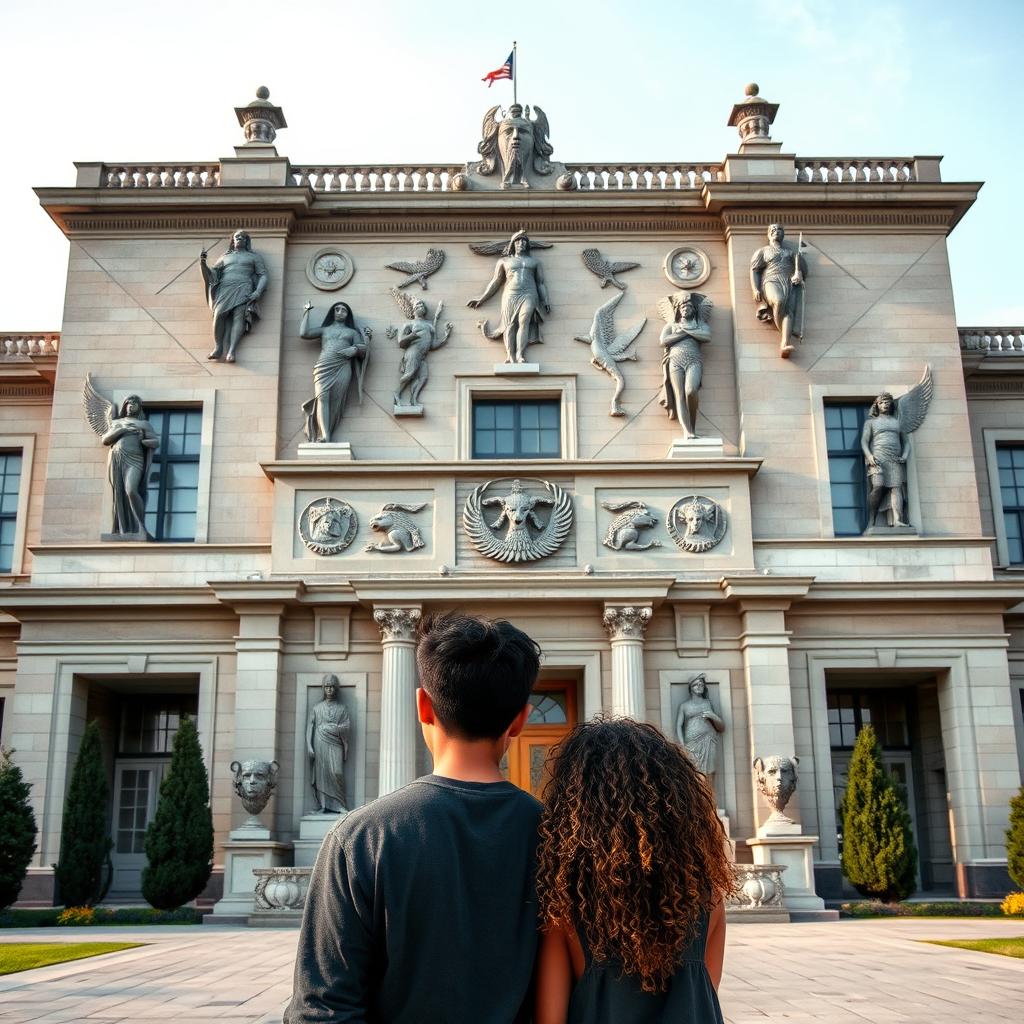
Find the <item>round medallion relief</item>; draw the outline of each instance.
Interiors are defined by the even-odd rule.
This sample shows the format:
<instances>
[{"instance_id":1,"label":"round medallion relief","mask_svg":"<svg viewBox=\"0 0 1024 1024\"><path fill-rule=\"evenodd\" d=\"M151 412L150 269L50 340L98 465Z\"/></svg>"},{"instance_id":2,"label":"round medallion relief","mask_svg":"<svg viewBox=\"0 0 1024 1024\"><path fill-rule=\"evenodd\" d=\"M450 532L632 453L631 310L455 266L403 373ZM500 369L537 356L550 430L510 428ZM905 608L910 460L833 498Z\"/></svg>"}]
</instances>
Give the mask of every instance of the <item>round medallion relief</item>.
<instances>
[{"instance_id":1,"label":"round medallion relief","mask_svg":"<svg viewBox=\"0 0 1024 1024\"><path fill-rule=\"evenodd\" d=\"M684 245L674 249L665 257L663 268L667 279L677 287L687 289L696 287L704 283L709 277L712 269L708 255L701 249L691 245Z\"/></svg>"},{"instance_id":2,"label":"round medallion relief","mask_svg":"<svg viewBox=\"0 0 1024 1024\"><path fill-rule=\"evenodd\" d=\"M336 555L352 544L358 528L358 519L355 511L349 503L333 497L320 497L309 503L299 517L298 530L304 545L318 555Z\"/></svg>"},{"instance_id":3,"label":"round medallion relief","mask_svg":"<svg viewBox=\"0 0 1024 1024\"><path fill-rule=\"evenodd\" d=\"M666 527L673 540L681 550L692 553L703 553L715 547L724 537L727 525L726 513L718 503L703 495L689 494L680 499L673 506L666 519Z\"/></svg>"},{"instance_id":4,"label":"round medallion relief","mask_svg":"<svg viewBox=\"0 0 1024 1024\"><path fill-rule=\"evenodd\" d=\"M355 268L353 259L347 252L335 247L324 247L312 255L306 266L306 275L311 284L321 290L332 291L342 288L351 280Z\"/></svg>"}]
</instances>

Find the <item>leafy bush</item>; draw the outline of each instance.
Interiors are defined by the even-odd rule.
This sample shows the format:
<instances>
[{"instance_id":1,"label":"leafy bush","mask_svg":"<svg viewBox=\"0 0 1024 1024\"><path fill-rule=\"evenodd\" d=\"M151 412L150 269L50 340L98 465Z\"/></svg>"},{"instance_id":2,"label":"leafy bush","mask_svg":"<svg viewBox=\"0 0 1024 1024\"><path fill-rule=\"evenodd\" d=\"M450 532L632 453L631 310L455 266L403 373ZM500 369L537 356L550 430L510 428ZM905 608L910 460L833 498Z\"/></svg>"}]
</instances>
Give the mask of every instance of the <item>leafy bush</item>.
<instances>
[{"instance_id":1,"label":"leafy bush","mask_svg":"<svg viewBox=\"0 0 1024 1024\"><path fill-rule=\"evenodd\" d=\"M1024 916L1024 892L1009 893L1003 901L1001 905L1001 910L1004 915L1009 916Z\"/></svg>"},{"instance_id":2,"label":"leafy bush","mask_svg":"<svg viewBox=\"0 0 1024 1024\"><path fill-rule=\"evenodd\" d=\"M1006 833L1006 842L1009 874L1017 885L1024 889L1024 785L1010 803L1010 826Z\"/></svg>"},{"instance_id":3,"label":"leafy bush","mask_svg":"<svg viewBox=\"0 0 1024 1024\"><path fill-rule=\"evenodd\" d=\"M0 747L0 909L7 907L17 899L30 862L36 847L35 840L37 828L33 811L29 803L30 785L24 782L20 768L12 762L12 751Z\"/></svg>"},{"instance_id":4,"label":"leafy bush","mask_svg":"<svg viewBox=\"0 0 1024 1024\"><path fill-rule=\"evenodd\" d=\"M162 783L156 813L147 830L145 841L147 864L142 873L142 893L147 902L159 909L173 909L191 901L203 891L212 871L213 851L213 827L209 801L209 785L196 726L190 718L184 718L175 737L169 769Z\"/></svg>"},{"instance_id":5,"label":"leafy bush","mask_svg":"<svg viewBox=\"0 0 1024 1024\"><path fill-rule=\"evenodd\" d=\"M848 784L842 805L843 843L841 862L844 875L862 895L889 903L904 899L915 889L917 853L912 838L910 817L895 784L883 765L881 751L873 726L865 725L857 736L848 772Z\"/></svg>"},{"instance_id":6,"label":"leafy bush","mask_svg":"<svg viewBox=\"0 0 1024 1024\"><path fill-rule=\"evenodd\" d=\"M95 720L87 725L73 770L63 812L61 845L58 863L54 865L60 902L70 907L92 906L101 901L109 888L113 871L109 853L112 847L107 819L109 790L102 754L99 725Z\"/></svg>"},{"instance_id":7,"label":"leafy bush","mask_svg":"<svg viewBox=\"0 0 1024 1024\"><path fill-rule=\"evenodd\" d=\"M78 926L91 925L95 923L96 910L92 907L68 907L60 912L57 917L57 926Z\"/></svg>"},{"instance_id":8,"label":"leafy bush","mask_svg":"<svg viewBox=\"0 0 1024 1024\"><path fill-rule=\"evenodd\" d=\"M840 904L840 916L856 918L895 917L997 917L1001 915L1000 905L993 902L971 901L955 901L885 903L878 900L866 900Z\"/></svg>"}]
</instances>

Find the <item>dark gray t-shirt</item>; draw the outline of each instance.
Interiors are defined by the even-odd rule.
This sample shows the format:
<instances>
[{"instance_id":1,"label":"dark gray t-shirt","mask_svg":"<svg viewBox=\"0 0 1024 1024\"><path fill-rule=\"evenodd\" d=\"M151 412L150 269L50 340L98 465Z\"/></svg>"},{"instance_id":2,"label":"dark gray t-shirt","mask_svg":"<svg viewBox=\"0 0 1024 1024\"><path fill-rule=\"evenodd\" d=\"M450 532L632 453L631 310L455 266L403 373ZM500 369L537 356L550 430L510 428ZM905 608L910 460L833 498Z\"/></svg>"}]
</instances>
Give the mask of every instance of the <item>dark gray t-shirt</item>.
<instances>
[{"instance_id":1,"label":"dark gray t-shirt","mask_svg":"<svg viewBox=\"0 0 1024 1024\"><path fill-rule=\"evenodd\" d=\"M312 874L298 946L293 997L284 1018L285 1024L326 1021L377 1024L510 1024L531 1019L531 982L537 943L534 873L540 803L510 783L471 783L430 775L350 813L326 836Z\"/></svg>"}]
</instances>

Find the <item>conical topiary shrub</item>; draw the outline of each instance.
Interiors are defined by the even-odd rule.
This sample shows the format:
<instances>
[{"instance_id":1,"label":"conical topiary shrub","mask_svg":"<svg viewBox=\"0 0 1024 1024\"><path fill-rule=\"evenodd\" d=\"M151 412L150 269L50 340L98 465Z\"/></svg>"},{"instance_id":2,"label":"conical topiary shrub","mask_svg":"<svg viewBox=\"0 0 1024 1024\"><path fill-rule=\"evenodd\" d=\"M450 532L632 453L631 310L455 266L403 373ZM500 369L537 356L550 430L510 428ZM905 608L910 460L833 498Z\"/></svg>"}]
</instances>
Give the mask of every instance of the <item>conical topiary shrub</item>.
<instances>
[{"instance_id":1,"label":"conical topiary shrub","mask_svg":"<svg viewBox=\"0 0 1024 1024\"><path fill-rule=\"evenodd\" d=\"M58 897L65 906L93 906L105 896L112 878L110 851L113 844L109 834L108 811L109 787L102 755L99 724L94 720L86 726L64 805L60 854L55 869L58 887Z\"/></svg>"},{"instance_id":2,"label":"conical topiary shrub","mask_svg":"<svg viewBox=\"0 0 1024 1024\"><path fill-rule=\"evenodd\" d=\"M909 896L915 889L917 852L913 842L910 817L895 783L883 766L881 752L874 729L867 724L857 737L849 767L847 789L842 803L843 843L841 862L844 875L862 895L887 902L896 902Z\"/></svg>"},{"instance_id":3,"label":"conical topiary shrub","mask_svg":"<svg viewBox=\"0 0 1024 1024\"><path fill-rule=\"evenodd\" d=\"M213 854L213 828L209 800L209 785L196 726L190 718L184 718L175 737L169 769L161 785L158 805L145 837L146 866L142 876L142 894L154 908L166 910L177 908L192 900L202 892L211 874Z\"/></svg>"},{"instance_id":4,"label":"conical topiary shrub","mask_svg":"<svg viewBox=\"0 0 1024 1024\"><path fill-rule=\"evenodd\" d=\"M1024 785L1010 803L1010 826L1006 833L1006 841L1009 875L1020 889L1024 891Z\"/></svg>"},{"instance_id":5,"label":"conical topiary shrub","mask_svg":"<svg viewBox=\"0 0 1024 1024\"><path fill-rule=\"evenodd\" d=\"M13 763L12 757L13 751L0 747L0 910L9 906L17 899L31 859L36 847L35 840L37 829L34 814L29 802L30 785L24 782L20 768Z\"/></svg>"}]
</instances>

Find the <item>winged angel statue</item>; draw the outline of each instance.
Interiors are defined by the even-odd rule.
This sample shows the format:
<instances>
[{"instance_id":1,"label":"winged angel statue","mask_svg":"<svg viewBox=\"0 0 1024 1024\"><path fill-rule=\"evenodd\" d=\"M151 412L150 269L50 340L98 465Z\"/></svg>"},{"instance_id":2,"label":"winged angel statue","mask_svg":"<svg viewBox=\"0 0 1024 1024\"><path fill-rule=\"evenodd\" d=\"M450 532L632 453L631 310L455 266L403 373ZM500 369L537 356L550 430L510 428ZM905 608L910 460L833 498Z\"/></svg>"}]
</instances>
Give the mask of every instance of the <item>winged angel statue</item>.
<instances>
[{"instance_id":1,"label":"winged angel statue","mask_svg":"<svg viewBox=\"0 0 1024 1024\"><path fill-rule=\"evenodd\" d=\"M501 497L483 497L493 481L477 486L468 497L464 506L463 523L466 533L473 545L481 554L500 562L529 562L549 556L559 548L570 530L573 520L572 500L566 492L551 482L541 481L547 494L537 495L527 493L518 479L513 481L510 493ZM500 515L491 523L485 522L483 510L484 506L500 506ZM540 506L552 506L546 523L542 522L536 511ZM494 532L507 525L505 537L496 536ZM536 536L530 532L530 526L538 532Z\"/></svg>"},{"instance_id":2,"label":"winged angel statue","mask_svg":"<svg viewBox=\"0 0 1024 1024\"><path fill-rule=\"evenodd\" d=\"M531 119L529 105L525 108L514 102L508 109L507 116L500 121L496 116L500 106L491 107L485 115L482 128L482 139L477 148L482 158L475 168L480 175L489 176L497 170L500 160L502 176L502 188L529 188L527 177L530 172L543 176L552 173L552 167L548 160L554 150L548 140L549 126L547 117L539 107L534 107L535 118Z\"/></svg>"},{"instance_id":3,"label":"winged angel statue","mask_svg":"<svg viewBox=\"0 0 1024 1024\"><path fill-rule=\"evenodd\" d=\"M926 365L921 381L897 401L888 391L879 394L872 405L862 431L861 446L867 466L869 482L868 509L868 529L873 528L884 499L888 498L887 523L888 527L908 527L904 514L904 489L906 481L906 464L911 448L911 434L921 426L928 411L934 388L930 365Z\"/></svg>"},{"instance_id":4,"label":"winged angel statue","mask_svg":"<svg viewBox=\"0 0 1024 1024\"><path fill-rule=\"evenodd\" d=\"M400 378L394 397L395 410L410 409L420 410L419 396L428 379L427 354L447 343L453 328L451 321L445 324L443 333L438 332L439 323L444 304L439 302L432 320L428 318L428 308L422 299L413 299L406 293L392 287L391 293L407 321L400 328L388 327L386 333L388 338L397 340L403 354L399 368Z\"/></svg>"},{"instance_id":5,"label":"winged angel statue","mask_svg":"<svg viewBox=\"0 0 1024 1024\"><path fill-rule=\"evenodd\" d=\"M713 302L699 292L679 292L659 300L658 309L666 325L661 332L660 344L664 351L662 362L662 393L660 404L666 408L669 419L678 419L686 437L695 437L703 366L702 346L710 340L711 335L709 323Z\"/></svg>"},{"instance_id":6,"label":"winged angel statue","mask_svg":"<svg viewBox=\"0 0 1024 1024\"><path fill-rule=\"evenodd\" d=\"M616 417L624 416L625 412L619 401L625 386L625 380L617 365L620 361L638 359L635 350L630 347L646 325L647 317L618 333L614 321L614 311L624 295L620 292L597 309L588 336L575 336L575 340L591 344L591 364L596 368L604 371L616 382L609 415Z\"/></svg>"},{"instance_id":7,"label":"winged angel statue","mask_svg":"<svg viewBox=\"0 0 1024 1024\"><path fill-rule=\"evenodd\" d=\"M83 401L86 417L94 432L109 449L108 476L113 498L113 523L111 539L150 540L144 524L147 486L153 455L159 445L159 439L145 415L140 397L131 394L118 407L97 392L87 373L83 391Z\"/></svg>"}]
</instances>

